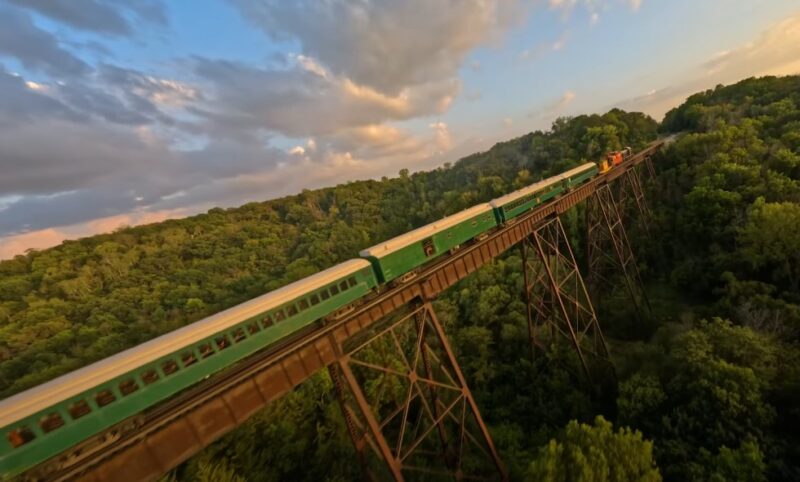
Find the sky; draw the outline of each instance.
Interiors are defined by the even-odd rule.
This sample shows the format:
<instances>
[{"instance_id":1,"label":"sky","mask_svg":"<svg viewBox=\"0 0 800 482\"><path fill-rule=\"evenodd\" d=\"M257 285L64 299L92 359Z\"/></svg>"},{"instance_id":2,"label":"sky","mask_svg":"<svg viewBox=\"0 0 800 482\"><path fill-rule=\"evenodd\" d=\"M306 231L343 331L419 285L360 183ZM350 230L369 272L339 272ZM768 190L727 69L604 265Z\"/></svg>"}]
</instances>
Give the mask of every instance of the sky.
<instances>
[{"instance_id":1,"label":"sky","mask_svg":"<svg viewBox=\"0 0 800 482\"><path fill-rule=\"evenodd\" d=\"M353 180L396 175L400 169L428 169L490 147L494 143L550 126L557 117L604 112L614 107L645 112L657 120L692 93L752 76L800 73L800 4L795 0L293 0L137 0L0 0L0 259L118 228L196 214L217 206L230 207Z\"/></svg>"}]
</instances>

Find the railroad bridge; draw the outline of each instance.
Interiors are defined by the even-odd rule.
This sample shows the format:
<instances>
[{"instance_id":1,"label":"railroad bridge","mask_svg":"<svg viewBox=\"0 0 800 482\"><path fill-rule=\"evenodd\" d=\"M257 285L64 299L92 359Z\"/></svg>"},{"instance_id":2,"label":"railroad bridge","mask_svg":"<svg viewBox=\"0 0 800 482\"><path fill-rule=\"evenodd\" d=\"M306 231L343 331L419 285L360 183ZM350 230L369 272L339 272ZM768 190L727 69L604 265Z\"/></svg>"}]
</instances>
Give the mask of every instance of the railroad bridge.
<instances>
[{"instance_id":1,"label":"railroad bridge","mask_svg":"<svg viewBox=\"0 0 800 482\"><path fill-rule=\"evenodd\" d=\"M626 228L635 216L646 232L650 218L643 185L655 176L652 157L666 142L660 139L605 173L501 226L496 230L425 266L417 276L364 299L355 310L333 321L307 329L296 336L196 384L179 395L74 446L54 469L52 459L26 475L47 480L128 481L154 480L245 421L257 411L325 368L329 371L348 431L368 480L506 480L507 474L431 301L442 292L493 259L514 248L519 249L524 267L524 290L531 355L542 346L538 337L543 330L569 344L579 358L583 378L590 383L603 373L614 372L592 301L613 271L621 276L633 305L642 317L650 311ZM560 218L563 213L582 202L586 202L586 276L582 275ZM392 379L406 394L392 403L371 399L365 387L380 377Z\"/></svg>"}]
</instances>

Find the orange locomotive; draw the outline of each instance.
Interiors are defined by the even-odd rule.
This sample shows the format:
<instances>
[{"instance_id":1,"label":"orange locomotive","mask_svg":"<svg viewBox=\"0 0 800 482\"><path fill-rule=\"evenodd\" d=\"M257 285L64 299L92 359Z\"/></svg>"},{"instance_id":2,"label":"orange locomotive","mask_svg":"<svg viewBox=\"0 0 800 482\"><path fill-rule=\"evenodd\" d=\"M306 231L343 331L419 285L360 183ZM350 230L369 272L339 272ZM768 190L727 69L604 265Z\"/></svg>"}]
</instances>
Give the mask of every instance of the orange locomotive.
<instances>
[{"instance_id":1,"label":"orange locomotive","mask_svg":"<svg viewBox=\"0 0 800 482\"><path fill-rule=\"evenodd\" d=\"M622 151L613 151L608 153L605 158L599 162L599 169L600 173L605 173L609 171L614 167L622 164L627 158L631 156L633 150L629 147L625 147Z\"/></svg>"}]
</instances>

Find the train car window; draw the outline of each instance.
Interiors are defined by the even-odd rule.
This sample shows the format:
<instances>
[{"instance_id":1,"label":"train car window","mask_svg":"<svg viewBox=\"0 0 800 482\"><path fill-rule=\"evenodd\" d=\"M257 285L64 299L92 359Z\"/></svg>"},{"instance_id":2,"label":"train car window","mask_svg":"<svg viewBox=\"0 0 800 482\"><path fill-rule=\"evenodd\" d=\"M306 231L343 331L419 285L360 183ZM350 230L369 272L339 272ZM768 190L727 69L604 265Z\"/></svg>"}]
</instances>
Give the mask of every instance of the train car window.
<instances>
[{"instance_id":1,"label":"train car window","mask_svg":"<svg viewBox=\"0 0 800 482\"><path fill-rule=\"evenodd\" d=\"M201 358L207 358L211 356L215 353L211 343L206 342L206 343L201 344L198 348L200 353Z\"/></svg>"},{"instance_id":2,"label":"train car window","mask_svg":"<svg viewBox=\"0 0 800 482\"><path fill-rule=\"evenodd\" d=\"M106 389L99 392L95 395L95 400L98 406L102 407L107 405L115 401L116 397L111 390Z\"/></svg>"},{"instance_id":3,"label":"train car window","mask_svg":"<svg viewBox=\"0 0 800 482\"><path fill-rule=\"evenodd\" d=\"M339 284L339 287L341 291L345 291L348 289L348 285L346 279Z\"/></svg>"},{"instance_id":4,"label":"train car window","mask_svg":"<svg viewBox=\"0 0 800 482\"><path fill-rule=\"evenodd\" d=\"M332 296L335 296L339 294L339 289L337 285L332 285L329 289L331 293Z\"/></svg>"},{"instance_id":5,"label":"train car window","mask_svg":"<svg viewBox=\"0 0 800 482\"><path fill-rule=\"evenodd\" d=\"M43 417L40 421L40 426L45 433L48 433L64 425L64 421L59 413L54 412L47 415Z\"/></svg>"},{"instance_id":6,"label":"train car window","mask_svg":"<svg viewBox=\"0 0 800 482\"><path fill-rule=\"evenodd\" d=\"M236 328L236 329L232 331L232 336L233 340L237 343L241 341L246 338L246 336L243 329L241 328ZM270 320L270 325L271 323L271 318ZM266 317L269 318L269 316Z\"/></svg>"},{"instance_id":7,"label":"train car window","mask_svg":"<svg viewBox=\"0 0 800 482\"><path fill-rule=\"evenodd\" d=\"M35 439L35 434L27 427L20 427L9 432L7 437L13 448L17 448L21 446L30 442Z\"/></svg>"},{"instance_id":8,"label":"train car window","mask_svg":"<svg viewBox=\"0 0 800 482\"><path fill-rule=\"evenodd\" d=\"M316 293L311 295L310 300L312 306L319 304L320 300L319 296Z\"/></svg>"},{"instance_id":9,"label":"train car window","mask_svg":"<svg viewBox=\"0 0 800 482\"><path fill-rule=\"evenodd\" d=\"M69 406L68 411L72 419L76 420L87 414L91 412L91 409L88 403L84 400L79 400Z\"/></svg>"},{"instance_id":10,"label":"train car window","mask_svg":"<svg viewBox=\"0 0 800 482\"><path fill-rule=\"evenodd\" d=\"M322 290L320 293L322 300L326 300L330 298L331 294L327 291L329 290Z\"/></svg>"},{"instance_id":11,"label":"train car window","mask_svg":"<svg viewBox=\"0 0 800 482\"><path fill-rule=\"evenodd\" d=\"M435 247L432 238L428 238L424 240L423 239L422 245L424 254L427 256L432 256L435 252Z\"/></svg>"},{"instance_id":12,"label":"train car window","mask_svg":"<svg viewBox=\"0 0 800 482\"><path fill-rule=\"evenodd\" d=\"M215 337L215 341L219 350L223 350L229 347L230 346L230 342L225 334L216 338Z\"/></svg>"},{"instance_id":13,"label":"train car window","mask_svg":"<svg viewBox=\"0 0 800 482\"><path fill-rule=\"evenodd\" d=\"M253 322L247 325L248 331L250 335L252 335L259 332L261 330L260 329L257 323Z\"/></svg>"},{"instance_id":14,"label":"train car window","mask_svg":"<svg viewBox=\"0 0 800 482\"><path fill-rule=\"evenodd\" d=\"M139 387L133 379L123 380L119 385L119 389L123 396L126 396L138 390Z\"/></svg>"},{"instance_id":15,"label":"train car window","mask_svg":"<svg viewBox=\"0 0 800 482\"><path fill-rule=\"evenodd\" d=\"M306 299L302 299L299 303L299 310L302 311L308 309L309 305L308 301Z\"/></svg>"},{"instance_id":16,"label":"train car window","mask_svg":"<svg viewBox=\"0 0 800 482\"><path fill-rule=\"evenodd\" d=\"M266 315L262 320L262 326L265 328L267 328L273 325L273 321L271 316L270 315Z\"/></svg>"},{"instance_id":17,"label":"train car window","mask_svg":"<svg viewBox=\"0 0 800 482\"><path fill-rule=\"evenodd\" d=\"M298 312L298 311L295 305L290 305L287 309L287 317L291 317L296 315Z\"/></svg>"},{"instance_id":18,"label":"train car window","mask_svg":"<svg viewBox=\"0 0 800 482\"><path fill-rule=\"evenodd\" d=\"M184 352L181 356L182 363L184 367L187 367L192 365L196 363L197 359L193 351L186 351L188 352Z\"/></svg>"},{"instance_id":19,"label":"train car window","mask_svg":"<svg viewBox=\"0 0 800 482\"><path fill-rule=\"evenodd\" d=\"M283 310L277 310L279 311L275 312L275 322L277 323L283 321L286 317L286 316Z\"/></svg>"},{"instance_id":20,"label":"train car window","mask_svg":"<svg viewBox=\"0 0 800 482\"><path fill-rule=\"evenodd\" d=\"M145 385L149 385L155 382L159 379L159 374L153 369L151 369L146 371L141 374L141 378Z\"/></svg>"},{"instance_id":21,"label":"train car window","mask_svg":"<svg viewBox=\"0 0 800 482\"><path fill-rule=\"evenodd\" d=\"M179 370L178 364L173 360L168 360L163 363L161 367L164 374L168 376L175 372Z\"/></svg>"},{"instance_id":22,"label":"train car window","mask_svg":"<svg viewBox=\"0 0 800 482\"><path fill-rule=\"evenodd\" d=\"M349 286L352 287L354 287L357 283L357 281L355 277L349 277L347 281Z\"/></svg>"}]
</instances>

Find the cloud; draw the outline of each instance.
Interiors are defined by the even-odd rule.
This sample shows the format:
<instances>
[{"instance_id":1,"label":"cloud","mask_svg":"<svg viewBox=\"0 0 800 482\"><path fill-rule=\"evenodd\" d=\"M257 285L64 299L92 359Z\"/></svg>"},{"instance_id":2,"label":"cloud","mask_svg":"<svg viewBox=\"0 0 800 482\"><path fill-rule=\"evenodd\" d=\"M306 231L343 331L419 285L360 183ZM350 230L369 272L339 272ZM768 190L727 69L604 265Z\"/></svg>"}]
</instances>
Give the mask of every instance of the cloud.
<instances>
[{"instance_id":1,"label":"cloud","mask_svg":"<svg viewBox=\"0 0 800 482\"><path fill-rule=\"evenodd\" d=\"M26 80L20 76L12 74L4 70L2 64L0 64L0 110L0 127L6 128L11 125L30 122L40 119L67 119L75 121L86 118L62 102L47 95L44 88L32 88ZM1 137L3 129L0 129ZM0 188L0 196L3 192Z\"/></svg>"},{"instance_id":2,"label":"cloud","mask_svg":"<svg viewBox=\"0 0 800 482\"><path fill-rule=\"evenodd\" d=\"M440 121L430 124L429 127L434 130L435 136L435 144L438 150L442 152L449 150L452 146L452 139L448 127L446 123Z\"/></svg>"},{"instance_id":3,"label":"cloud","mask_svg":"<svg viewBox=\"0 0 800 482\"><path fill-rule=\"evenodd\" d=\"M84 37L71 38L68 31L129 37L142 22L167 23L160 1L126 2L119 0L89 0L80 7L69 1L14 0L17 6L0 7L0 55L13 58L25 67L25 74L11 74L0 63L0 142L3 152L3 175L0 179L0 245L43 246L67 238L113 228L121 216L130 216L129 224L141 222L138 212L196 212L217 205L230 206L357 178L378 177L396 172L398 165L414 169L434 166L464 146L445 123L424 118L445 113L462 88L458 75L476 46L494 41L520 18L525 9L518 0L434 0L347 2L343 0L283 2L235 3L241 14L268 35L291 41L298 53L259 63L245 63L199 56L175 60L180 79L97 61L90 64L73 54L83 49ZM297 140L297 145L286 150L273 147L274 138ZM399 126L399 122L418 119L414 133ZM56 24L51 33L38 26ZM49 22L33 23L44 15ZM474 61L466 67L480 69Z\"/></svg>"},{"instance_id":4,"label":"cloud","mask_svg":"<svg viewBox=\"0 0 800 482\"><path fill-rule=\"evenodd\" d=\"M784 19L770 26L755 39L742 45L716 54L687 73L683 81L663 88L651 89L646 93L617 103L616 106L630 110L640 110L656 118L662 117L666 111L680 104L690 95L717 85L738 81L746 77L769 75L784 75L800 73L800 13Z\"/></svg>"},{"instance_id":5,"label":"cloud","mask_svg":"<svg viewBox=\"0 0 800 482\"><path fill-rule=\"evenodd\" d=\"M115 178L122 179L134 172L151 171L161 163L166 165L172 155L164 149L156 149L142 142L134 131L93 123L80 123L50 119L10 126L0 130L0 144L3 150L3 174L0 178L0 196L48 194L84 188L110 182Z\"/></svg>"},{"instance_id":6,"label":"cloud","mask_svg":"<svg viewBox=\"0 0 800 482\"><path fill-rule=\"evenodd\" d=\"M9 0L10 2L34 11L41 15L74 28L103 34L124 35L131 35L134 30L131 24L130 17L158 24L165 25L167 21L164 9L160 2L152 0L123 1L117 0L82 0L78 2L71 0Z\"/></svg>"},{"instance_id":7,"label":"cloud","mask_svg":"<svg viewBox=\"0 0 800 482\"><path fill-rule=\"evenodd\" d=\"M570 90L566 90L560 97L546 104L542 107L534 111L528 116L536 119L539 121L543 121L550 122L564 111L577 97L576 93Z\"/></svg>"},{"instance_id":8,"label":"cloud","mask_svg":"<svg viewBox=\"0 0 800 482\"><path fill-rule=\"evenodd\" d=\"M573 102L576 97L576 95L573 91L567 90L558 101L555 105L555 110L560 110L568 105Z\"/></svg>"},{"instance_id":9,"label":"cloud","mask_svg":"<svg viewBox=\"0 0 800 482\"><path fill-rule=\"evenodd\" d=\"M520 60L527 61L537 60L551 52L557 52L563 49L566 45L569 39L570 33L569 31L564 31L559 37L554 40L540 43L529 49L523 50L519 55Z\"/></svg>"},{"instance_id":10,"label":"cloud","mask_svg":"<svg viewBox=\"0 0 800 482\"><path fill-rule=\"evenodd\" d=\"M521 16L518 1L456 0L412 0L400 2L389 0L362 1L334 0L323 2L312 0L285 1L281 0L267 0L256 3L244 0L234 0L243 16L271 37L299 41L304 55L318 60L336 75L351 79L354 83L367 86L393 97L411 86L453 79L466 56L474 47L496 37Z\"/></svg>"},{"instance_id":11,"label":"cloud","mask_svg":"<svg viewBox=\"0 0 800 482\"><path fill-rule=\"evenodd\" d=\"M7 55L15 58L27 68L33 71L43 72L57 77L81 75L89 72L90 68L86 63L65 49L52 34L37 27L29 14L17 9L0 6L0 55Z\"/></svg>"},{"instance_id":12,"label":"cloud","mask_svg":"<svg viewBox=\"0 0 800 482\"><path fill-rule=\"evenodd\" d=\"M548 4L551 10L556 10L561 12L562 20L567 20L578 7L582 7L590 16L590 24L594 25L598 23L600 18L600 12L610 10L614 4L624 4L633 12L638 11L642 5L642 0L548 0Z\"/></svg>"},{"instance_id":13,"label":"cloud","mask_svg":"<svg viewBox=\"0 0 800 482\"><path fill-rule=\"evenodd\" d=\"M163 111L162 106L172 110L202 96L196 89L181 82L148 76L136 71L105 64L101 66L98 73L87 76L49 83L31 81L17 74L8 73L0 63L0 84L3 94L0 98L0 123L5 122L17 123L43 117L52 117L87 122L94 118L117 124L136 126L157 122L169 125L174 123L173 119Z\"/></svg>"},{"instance_id":14,"label":"cloud","mask_svg":"<svg viewBox=\"0 0 800 482\"><path fill-rule=\"evenodd\" d=\"M0 144L8 150L9 176L0 177L0 191L5 196L19 196L14 201L7 204L0 215L0 237L57 225L81 223L96 218L127 213L140 208L150 210L173 209L227 201L223 199L197 197L203 186L273 170L281 163L289 160L290 153L261 145L221 140L211 142L203 148L191 151L171 151L162 145L151 146L143 143L132 131L116 129L103 130L93 126L60 123L46 126L54 135L42 137L35 129L19 128L9 132L0 132ZM234 192L239 203L251 199L254 192Z\"/></svg>"},{"instance_id":15,"label":"cloud","mask_svg":"<svg viewBox=\"0 0 800 482\"><path fill-rule=\"evenodd\" d=\"M263 69L229 61L197 58L193 61L195 73L210 83L213 96L206 102L197 104L189 110L206 121L207 133L235 137L252 135L261 130L277 132L290 137L301 137L333 134L344 129L438 113L446 109L460 89L458 79L448 79L405 89L395 95L386 94L367 86L358 84L346 77L330 74L306 57L301 64L282 70Z\"/></svg>"},{"instance_id":16,"label":"cloud","mask_svg":"<svg viewBox=\"0 0 800 482\"><path fill-rule=\"evenodd\" d=\"M146 99L154 105L179 107L202 98L202 94L199 89L194 86L176 80L154 77L132 69L128 69L109 64L103 64L100 68L100 75L103 82L108 85L112 85L119 90L136 96L140 99Z\"/></svg>"},{"instance_id":17,"label":"cloud","mask_svg":"<svg viewBox=\"0 0 800 482\"><path fill-rule=\"evenodd\" d=\"M728 79L739 78L756 73L760 75L786 75L800 72L800 15L795 15L784 19L773 25L762 33L753 41L733 49L721 52L706 62L701 66L709 77L719 77Z\"/></svg>"}]
</instances>

